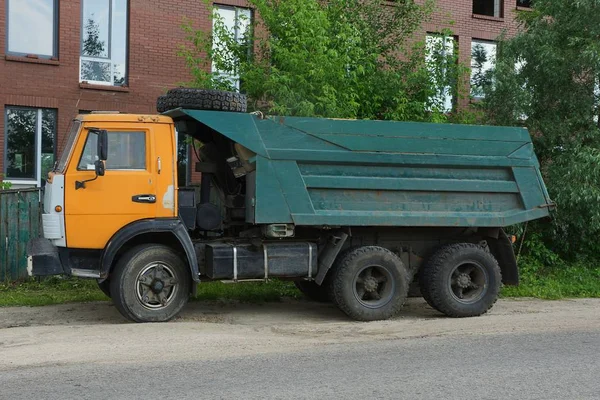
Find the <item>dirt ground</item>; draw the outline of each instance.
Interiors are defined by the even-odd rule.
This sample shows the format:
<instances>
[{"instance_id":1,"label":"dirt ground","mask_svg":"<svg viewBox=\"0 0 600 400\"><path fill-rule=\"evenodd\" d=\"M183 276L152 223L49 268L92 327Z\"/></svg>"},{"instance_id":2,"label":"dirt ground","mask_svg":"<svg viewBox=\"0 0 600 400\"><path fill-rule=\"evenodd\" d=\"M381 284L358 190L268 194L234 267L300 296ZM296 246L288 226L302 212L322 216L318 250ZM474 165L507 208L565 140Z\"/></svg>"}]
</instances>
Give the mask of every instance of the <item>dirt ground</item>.
<instances>
[{"instance_id":1,"label":"dirt ground","mask_svg":"<svg viewBox=\"0 0 600 400\"><path fill-rule=\"evenodd\" d=\"M410 299L399 316L391 320L365 323L351 321L332 305L293 300L278 303L252 304L213 302L191 302L175 321L159 324L136 324L126 322L110 303L105 302L38 307L18 307L0 308L0 371L29 366L98 362L117 362L122 363L159 360L186 360L197 356L199 351L206 359L304 349L337 343L416 338L439 338L454 336L512 334L554 331L597 331L600 327L600 299L586 299L555 301L546 301L527 299L501 299L488 314L477 318L455 319L445 317L426 305L423 299Z\"/></svg>"}]
</instances>

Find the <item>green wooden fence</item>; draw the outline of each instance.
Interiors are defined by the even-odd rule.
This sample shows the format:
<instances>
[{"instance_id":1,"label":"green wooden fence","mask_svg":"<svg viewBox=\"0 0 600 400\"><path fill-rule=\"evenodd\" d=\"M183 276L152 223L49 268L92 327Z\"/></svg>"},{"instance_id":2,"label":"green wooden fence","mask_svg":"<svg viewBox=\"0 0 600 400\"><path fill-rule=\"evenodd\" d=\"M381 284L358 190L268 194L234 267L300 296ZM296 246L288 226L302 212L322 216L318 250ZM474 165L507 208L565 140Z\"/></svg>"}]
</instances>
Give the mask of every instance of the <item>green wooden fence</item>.
<instances>
[{"instance_id":1,"label":"green wooden fence","mask_svg":"<svg viewBox=\"0 0 600 400\"><path fill-rule=\"evenodd\" d=\"M39 189L24 189L22 190L0 190L0 281L13 281L27 277L26 246L30 238L38 237L41 232L41 206Z\"/></svg>"}]
</instances>

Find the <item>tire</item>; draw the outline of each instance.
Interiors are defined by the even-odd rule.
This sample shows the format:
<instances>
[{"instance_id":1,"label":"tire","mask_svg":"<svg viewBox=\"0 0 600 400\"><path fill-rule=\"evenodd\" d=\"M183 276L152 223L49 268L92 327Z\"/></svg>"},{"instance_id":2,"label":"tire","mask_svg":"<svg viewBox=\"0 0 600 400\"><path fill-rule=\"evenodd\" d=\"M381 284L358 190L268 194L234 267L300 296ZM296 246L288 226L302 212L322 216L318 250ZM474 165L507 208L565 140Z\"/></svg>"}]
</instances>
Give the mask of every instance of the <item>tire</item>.
<instances>
[{"instance_id":1,"label":"tire","mask_svg":"<svg viewBox=\"0 0 600 400\"><path fill-rule=\"evenodd\" d=\"M391 318L399 312L407 297L408 285L408 274L404 265L398 256L385 248L374 246L365 246L353 249L341 255L332 271L332 288L334 301L339 308L350 317L356 320L363 321L383 320Z\"/></svg>"},{"instance_id":2,"label":"tire","mask_svg":"<svg viewBox=\"0 0 600 400\"><path fill-rule=\"evenodd\" d=\"M162 113L172 109L168 106L167 97L166 95L162 95L157 98L157 111L158 113Z\"/></svg>"},{"instance_id":3,"label":"tire","mask_svg":"<svg viewBox=\"0 0 600 400\"><path fill-rule=\"evenodd\" d=\"M100 282L100 280L96 280L98 285L98 287L107 297L111 298L110 289L110 280L108 279L103 280L105 281Z\"/></svg>"},{"instance_id":4,"label":"tire","mask_svg":"<svg viewBox=\"0 0 600 400\"><path fill-rule=\"evenodd\" d=\"M187 302L189 296L191 280L189 269L178 254L167 246L156 244L145 244L133 248L120 258L111 276L110 289L115 306L123 316L132 321L139 322L162 322L170 320L178 314Z\"/></svg>"},{"instance_id":5,"label":"tire","mask_svg":"<svg viewBox=\"0 0 600 400\"><path fill-rule=\"evenodd\" d=\"M162 113L172 109L181 108L200 110L231 111L232 112L247 112L247 99L245 95L239 93L216 90L185 88L175 88L168 91L166 95L160 96L157 100L157 112Z\"/></svg>"},{"instance_id":6,"label":"tire","mask_svg":"<svg viewBox=\"0 0 600 400\"><path fill-rule=\"evenodd\" d=\"M493 255L480 246L468 243L461 243L443 246L431 256L422 268L419 274L420 287L424 298L430 306L448 316L457 318L478 316L487 312L497 300L501 284L501 272L497 261Z\"/></svg>"},{"instance_id":7,"label":"tire","mask_svg":"<svg viewBox=\"0 0 600 400\"><path fill-rule=\"evenodd\" d=\"M294 281L295 286L310 300L318 302L325 303L331 302L331 292L329 288L329 282L327 278L326 278L322 285L318 285L315 281Z\"/></svg>"}]
</instances>

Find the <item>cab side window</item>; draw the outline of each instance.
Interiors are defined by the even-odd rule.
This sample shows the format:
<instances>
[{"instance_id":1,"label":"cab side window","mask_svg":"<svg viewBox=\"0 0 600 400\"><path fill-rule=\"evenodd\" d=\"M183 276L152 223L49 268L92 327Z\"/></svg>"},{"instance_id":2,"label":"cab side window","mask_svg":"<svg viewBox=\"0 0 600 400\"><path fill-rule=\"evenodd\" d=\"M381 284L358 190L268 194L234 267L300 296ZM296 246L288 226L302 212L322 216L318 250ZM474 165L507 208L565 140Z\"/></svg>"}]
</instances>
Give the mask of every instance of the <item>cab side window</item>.
<instances>
[{"instance_id":1,"label":"cab side window","mask_svg":"<svg viewBox=\"0 0 600 400\"><path fill-rule=\"evenodd\" d=\"M146 170L146 137L145 132L126 132L108 131L108 156L105 165L107 170ZM97 159L97 133L89 132L82 156L78 165L78 170L95 170L94 163Z\"/></svg>"}]
</instances>

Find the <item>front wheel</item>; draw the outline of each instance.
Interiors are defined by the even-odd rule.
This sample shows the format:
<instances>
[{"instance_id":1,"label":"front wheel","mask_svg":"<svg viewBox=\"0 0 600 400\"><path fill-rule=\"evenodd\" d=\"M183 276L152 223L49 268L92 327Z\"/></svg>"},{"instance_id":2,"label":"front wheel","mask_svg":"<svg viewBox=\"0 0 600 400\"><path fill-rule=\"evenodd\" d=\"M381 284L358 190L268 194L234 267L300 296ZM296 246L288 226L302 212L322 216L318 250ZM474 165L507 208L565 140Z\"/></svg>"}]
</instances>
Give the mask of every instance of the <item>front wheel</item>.
<instances>
[{"instance_id":1,"label":"front wheel","mask_svg":"<svg viewBox=\"0 0 600 400\"><path fill-rule=\"evenodd\" d=\"M190 274L185 264L177 253L168 247L154 244L136 246L127 252L118 262L111 276L110 290L115 306L124 317L136 322L165 322L176 316L188 301L190 284Z\"/></svg>"}]
</instances>

